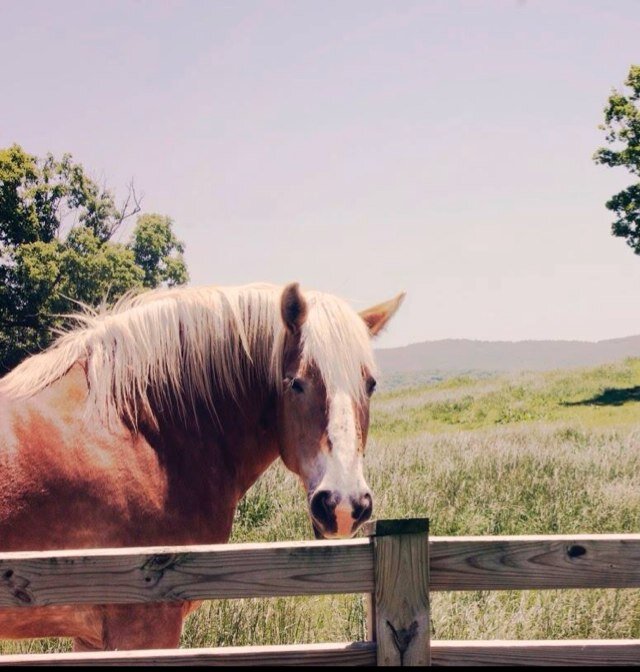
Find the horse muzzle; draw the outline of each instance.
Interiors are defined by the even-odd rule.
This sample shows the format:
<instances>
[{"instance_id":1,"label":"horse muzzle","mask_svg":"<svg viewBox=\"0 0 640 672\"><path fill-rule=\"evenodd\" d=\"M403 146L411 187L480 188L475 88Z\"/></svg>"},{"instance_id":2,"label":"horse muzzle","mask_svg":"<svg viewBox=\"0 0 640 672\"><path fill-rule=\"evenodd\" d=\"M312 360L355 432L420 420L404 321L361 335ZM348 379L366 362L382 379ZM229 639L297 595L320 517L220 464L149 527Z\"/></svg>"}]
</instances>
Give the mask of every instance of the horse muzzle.
<instances>
[{"instance_id":1,"label":"horse muzzle","mask_svg":"<svg viewBox=\"0 0 640 672\"><path fill-rule=\"evenodd\" d=\"M372 511L372 498L371 493L367 491L356 495L349 495L343 496L336 492L322 490L314 493L309 500L309 509L316 538L347 538L353 536L359 527L371 517Z\"/></svg>"}]
</instances>

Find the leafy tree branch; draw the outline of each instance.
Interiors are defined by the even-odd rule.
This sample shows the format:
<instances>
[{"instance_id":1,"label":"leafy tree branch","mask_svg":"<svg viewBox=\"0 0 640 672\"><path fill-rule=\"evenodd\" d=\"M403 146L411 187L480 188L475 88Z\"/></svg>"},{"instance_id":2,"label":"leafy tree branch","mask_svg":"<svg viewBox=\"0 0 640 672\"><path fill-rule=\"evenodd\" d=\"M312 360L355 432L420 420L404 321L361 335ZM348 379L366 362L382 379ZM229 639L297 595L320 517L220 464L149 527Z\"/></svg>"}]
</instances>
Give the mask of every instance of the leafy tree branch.
<instances>
[{"instance_id":1,"label":"leafy tree branch","mask_svg":"<svg viewBox=\"0 0 640 672\"><path fill-rule=\"evenodd\" d=\"M599 127L606 132L606 140L609 146L600 148L595 153L593 158L596 163L613 167L624 166L633 176L640 176L640 65L632 65L624 85L629 89L625 92L613 90L604 111L604 123ZM640 182L635 182L614 196L606 203L606 207L614 213L616 218L612 225L612 235L623 237L636 254L640 254Z\"/></svg>"},{"instance_id":2,"label":"leafy tree branch","mask_svg":"<svg viewBox=\"0 0 640 672\"><path fill-rule=\"evenodd\" d=\"M95 308L105 302L114 302L126 292L136 288L179 285L188 281L188 272L183 258L184 246L173 233L174 222L168 217L156 214L139 215L130 240L124 244L112 241L125 220L141 213L141 201L131 181L125 201L118 207L111 192L88 177L83 167L66 154L59 160L50 154L43 158L33 157L16 144L0 151L0 374L8 371L29 354L44 348L51 342L53 331L64 326L63 314L77 309L77 301Z\"/></svg>"}]
</instances>

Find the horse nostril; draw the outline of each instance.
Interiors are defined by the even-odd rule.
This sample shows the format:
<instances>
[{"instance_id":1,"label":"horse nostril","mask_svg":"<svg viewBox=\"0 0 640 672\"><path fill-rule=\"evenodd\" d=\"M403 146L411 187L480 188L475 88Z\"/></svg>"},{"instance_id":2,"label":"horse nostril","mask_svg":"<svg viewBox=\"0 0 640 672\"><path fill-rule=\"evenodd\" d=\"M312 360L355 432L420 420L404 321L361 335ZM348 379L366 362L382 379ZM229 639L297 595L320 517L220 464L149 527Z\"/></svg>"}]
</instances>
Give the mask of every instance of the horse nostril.
<instances>
[{"instance_id":1,"label":"horse nostril","mask_svg":"<svg viewBox=\"0 0 640 672\"><path fill-rule=\"evenodd\" d=\"M358 502L353 501L353 511L352 515L357 524L361 524L370 518L372 513L372 498L370 493L366 493L360 497Z\"/></svg>"},{"instance_id":2,"label":"horse nostril","mask_svg":"<svg viewBox=\"0 0 640 672\"><path fill-rule=\"evenodd\" d=\"M326 523L331 520L336 504L332 497L332 493L329 491L321 491L316 493L315 493L310 502L310 509L313 516L318 520L324 523Z\"/></svg>"}]
</instances>

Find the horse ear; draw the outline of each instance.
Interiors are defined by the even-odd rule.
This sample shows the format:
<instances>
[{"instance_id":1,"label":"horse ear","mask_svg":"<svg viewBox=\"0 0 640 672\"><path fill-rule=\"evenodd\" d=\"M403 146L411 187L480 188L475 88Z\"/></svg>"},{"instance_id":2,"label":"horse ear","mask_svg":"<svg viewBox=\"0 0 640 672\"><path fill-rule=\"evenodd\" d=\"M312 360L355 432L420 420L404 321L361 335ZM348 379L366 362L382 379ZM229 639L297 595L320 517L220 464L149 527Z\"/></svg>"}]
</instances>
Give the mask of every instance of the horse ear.
<instances>
[{"instance_id":1,"label":"horse ear","mask_svg":"<svg viewBox=\"0 0 640 672\"><path fill-rule=\"evenodd\" d=\"M291 283L284 288L281 299L281 315L286 328L294 335L299 332L307 316L307 304L300 290L298 283Z\"/></svg>"},{"instance_id":2,"label":"horse ear","mask_svg":"<svg viewBox=\"0 0 640 672\"><path fill-rule=\"evenodd\" d=\"M370 336L376 336L386 325L396 312L403 301L406 294L402 292L391 300L378 304L359 313L362 318L365 322L369 330Z\"/></svg>"}]
</instances>

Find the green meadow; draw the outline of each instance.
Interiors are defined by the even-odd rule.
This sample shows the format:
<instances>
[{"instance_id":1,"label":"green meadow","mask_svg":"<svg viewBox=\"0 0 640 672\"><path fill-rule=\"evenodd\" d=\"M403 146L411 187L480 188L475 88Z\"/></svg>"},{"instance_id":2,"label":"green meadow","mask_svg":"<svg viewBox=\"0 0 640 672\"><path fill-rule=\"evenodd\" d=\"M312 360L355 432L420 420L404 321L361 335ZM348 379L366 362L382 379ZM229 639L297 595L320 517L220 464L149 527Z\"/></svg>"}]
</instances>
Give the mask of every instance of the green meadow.
<instances>
[{"instance_id":1,"label":"green meadow","mask_svg":"<svg viewBox=\"0 0 640 672\"><path fill-rule=\"evenodd\" d=\"M427 385L376 393L372 406L371 432L365 460L367 476L373 491L376 518L429 516L432 535L482 535L640 532L640 358L616 364L589 369L503 376L459 377ZM433 635L439 639L640 638L640 590L568 590L564 591L480 591L464 593L437 593L432 596ZM183 646L206 646L363 640L365 616L362 596L323 596L319 597L242 600L209 602L188 618L183 637ZM311 539L304 494L294 477L278 463L249 491L239 508L231 542ZM70 643L61 639L3 644L1 652L66 650Z\"/></svg>"}]
</instances>

